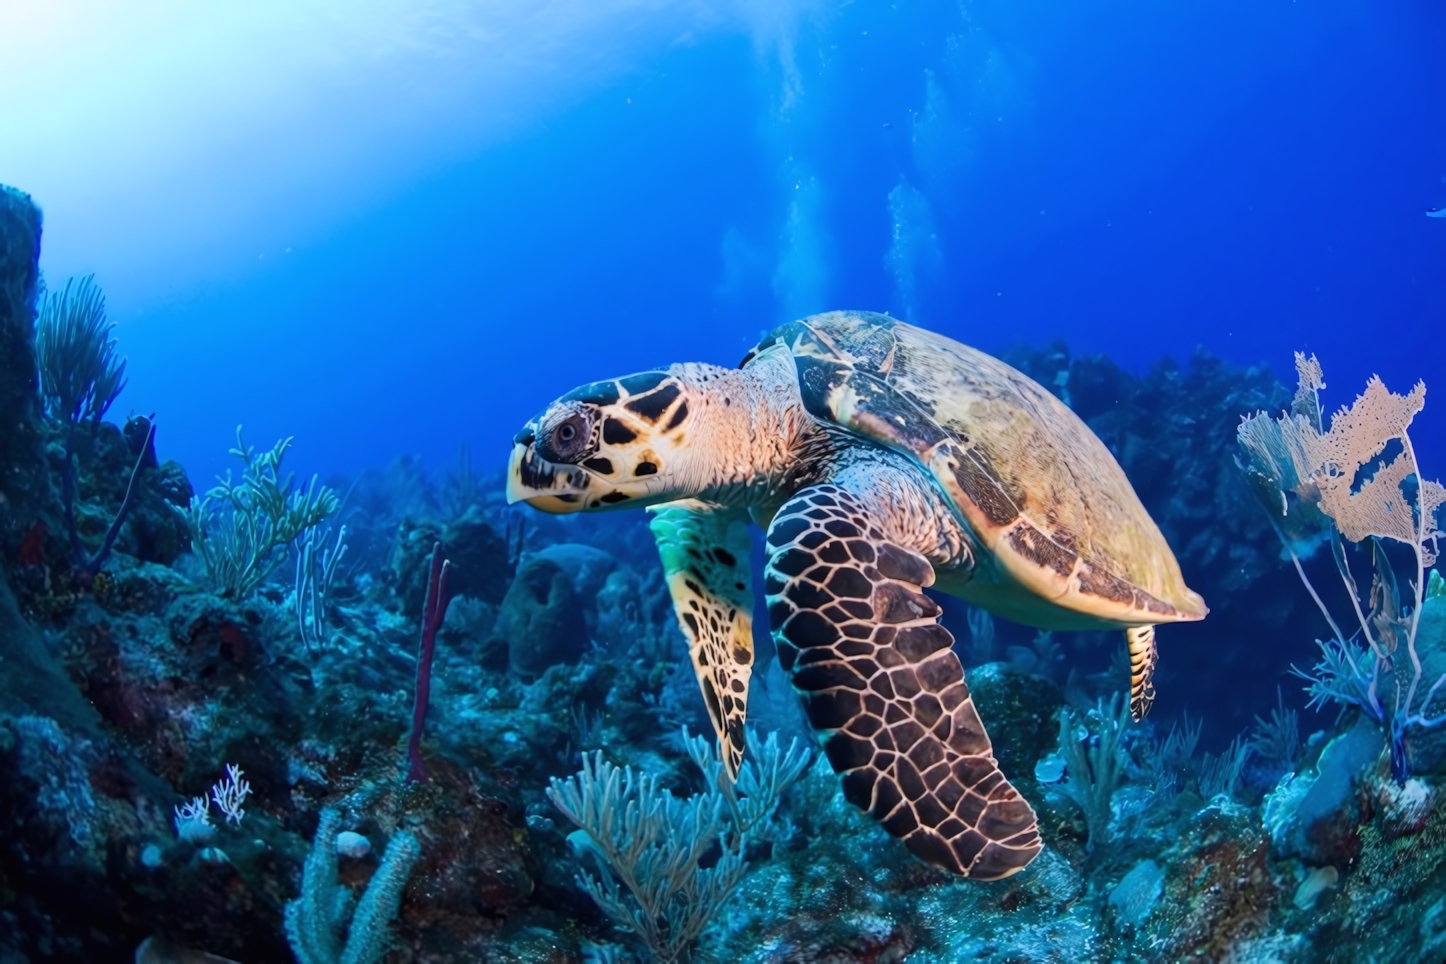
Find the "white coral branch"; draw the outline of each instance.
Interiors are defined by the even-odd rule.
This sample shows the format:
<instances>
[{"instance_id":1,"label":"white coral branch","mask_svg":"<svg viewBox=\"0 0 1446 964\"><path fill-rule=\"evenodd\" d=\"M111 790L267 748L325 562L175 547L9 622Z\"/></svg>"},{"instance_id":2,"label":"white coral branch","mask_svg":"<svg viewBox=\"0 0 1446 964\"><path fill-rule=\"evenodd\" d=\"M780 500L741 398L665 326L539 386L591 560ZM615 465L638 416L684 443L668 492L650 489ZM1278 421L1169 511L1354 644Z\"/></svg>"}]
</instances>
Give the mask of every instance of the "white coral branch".
<instances>
[{"instance_id":1,"label":"white coral branch","mask_svg":"<svg viewBox=\"0 0 1446 964\"><path fill-rule=\"evenodd\" d=\"M250 792L249 782L242 779L243 771L236 765L227 764L227 777L218 781L212 788L212 796L216 804L229 822L239 824L245 813L242 804Z\"/></svg>"}]
</instances>

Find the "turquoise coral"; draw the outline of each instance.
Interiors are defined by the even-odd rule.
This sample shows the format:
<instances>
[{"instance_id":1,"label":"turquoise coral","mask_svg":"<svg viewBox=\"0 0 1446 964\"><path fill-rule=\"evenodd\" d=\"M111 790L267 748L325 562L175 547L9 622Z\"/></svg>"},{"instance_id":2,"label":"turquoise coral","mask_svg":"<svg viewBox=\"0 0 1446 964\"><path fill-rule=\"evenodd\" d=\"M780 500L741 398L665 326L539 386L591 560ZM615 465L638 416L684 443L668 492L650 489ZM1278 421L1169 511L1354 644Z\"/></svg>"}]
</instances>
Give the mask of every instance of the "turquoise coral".
<instances>
[{"instance_id":1,"label":"turquoise coral","mask_svg":"<svg viewBox=\"0 0 1446 964\"><path fill-rule=\"evenodd\" d=\"M1060 710L1059 754L1066 762L1068 777L1060 789L1079 805L1085 816L1088 830L1088 847L1092 849L1108 841L1112 816L1111 800L1124 772L1124 755L1120 747L1121 737L1130 723L1128 705L1117 691L1108 701L1102 700L1083 718L1092 722L1097 733L1090 731L1068 706Z\"/></svg>"},{"instance_id":2,"label":"turquoise coral","mask_svg":"<svg viewBox=\"0 0 1446 964\"><path fill-rule=\"evenodd\" d=\"M610 764L600 751L583 757L583 770L567 780L552 779L547 797L580 829L579 850L593 856L598 874L583 869L576 881L608 916L637 935L659 963L684 959L693 943L718 913L747 871L749 845L765 837L781 796L806 768L811 754L793 742L781 752L775 734L762 743L749 731L749 752L736 785L729 780L712 742L683 732L689 754L707 778L708 788L701 794L680 799L658 785L657 777ZM711 867L702 868L699 861L716 847L721 855Z\"/></svg>"},{"instance_id":3,"label":"turquoise coral","mask_svg":"<svg viewBox=\"0 0 1446 964\"><path fill-rule=\"evenodd\" d=\"M390 941L388 926L400 907L402 893L421 849L419 840L411 831L401 830L392 837L383 859L352 911L352 893L338 883L336 841L340 818L336 810L329 808L322 810L311 853L305 862L301 896L286 905L285 923L288 939L300 964L375 964L387 952Z\"/></svg>"},{"instance_id":4,"label":"turquoise coral","mask_svg":"<svg viewBox=\"0 0 1446 964\"><path fill-rule=\"evenodd\" d=\"M116 357L116 341L109 336L115 325L107 321L104 296L91 275L78 279L69 279L59 292L47 292L40 311L36 335L36 348L44 397L52 414L72 423L89 422L97 425L124 387L126 359Z\"/></svg>"},{"instance_id":5,"label":"turquoise coral","mask_svg":"<svg viewBox=\"0 0 1446 964\"><path fill-rule=\"evenodd\" d=\"M280 440L268 451L258 453L243 441L241 428L237 427L237 446L230 451L246 464L239 482L233 482L230 472L202 498L194 498L186 515L195 548L216 591L236 599L246 598L286 557L287 550L297 537L326 519L341 506L336 492L312 478L304 490L294 489L294 474L281 475L281 464L291 439Z\"/></svg>"}]
</instances>

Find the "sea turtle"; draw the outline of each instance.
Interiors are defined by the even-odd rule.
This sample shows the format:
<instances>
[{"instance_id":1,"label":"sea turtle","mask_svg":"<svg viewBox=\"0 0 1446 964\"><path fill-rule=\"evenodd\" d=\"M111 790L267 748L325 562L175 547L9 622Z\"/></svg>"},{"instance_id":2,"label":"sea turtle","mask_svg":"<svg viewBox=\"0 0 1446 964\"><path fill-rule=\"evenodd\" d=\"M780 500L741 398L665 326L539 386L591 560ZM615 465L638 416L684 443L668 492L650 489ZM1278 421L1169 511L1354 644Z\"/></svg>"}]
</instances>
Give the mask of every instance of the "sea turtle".
<instances>
[{"instance_id":1,"label":"sea turtle","mask_svg":"<svg viewBox=\"0 0 1446 964\"><path fill-rule=\"evenodd\" d=\"M1131 711L1140 719L1153 700L1154 624L1203 618L1207 607L1185 584L1175 557L1110 452L1074 413L1030 378L989 355L933 333L873 312L831 312L784 325L767 335L736 370L691 362L582 386L554 402L515 436L507 497L553 513L647 506L679 621L728 770L738 772L753 655L748 522L757 522L766 533L765 591L775 647L850 801L871 813L916 854L954 873L982 879L1003 878L1024 868L1042 847L1033 810L1000 772L936 602L920 590L930 586L1013 620L1048 629L1125 628L1132 661Z\"/></svg>"}]
</instances>

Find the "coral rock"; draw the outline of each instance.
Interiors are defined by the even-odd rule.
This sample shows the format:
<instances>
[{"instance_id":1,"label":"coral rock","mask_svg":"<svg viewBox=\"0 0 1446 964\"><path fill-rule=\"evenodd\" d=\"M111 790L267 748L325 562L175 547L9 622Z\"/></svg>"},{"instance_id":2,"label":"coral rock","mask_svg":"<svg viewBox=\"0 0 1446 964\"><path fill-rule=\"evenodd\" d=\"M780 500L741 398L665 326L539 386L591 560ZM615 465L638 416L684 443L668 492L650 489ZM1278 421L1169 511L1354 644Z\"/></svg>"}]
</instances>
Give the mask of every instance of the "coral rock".
<instances>
[{"instance_id":1,"label":"coral rock","mask_svg":"<svg viewBox=\"0 0 1446 964\"><path fill-rule=\"evenodd\" d=\"M576 662L585 651L597 619L597 598L618 566L616 561L609 553L586 545L558 544L525 558L500 606L493 638L506 644L509 665L514 672L526 678L535 677L554 664Z\"/></svg>"},{"instance_id":2,"label":"coral rock","mask_svg":"<svg viewBox=\"0 0 1446 964\"><path fill-rule=\"evenodd\" d=\"M1287 775L1267 798L1263 820L1280 855L1298 857L1315 866L1348 866L1359 851L1358 827L1362 815L1358 784L1366 769L1380 757L1384 742L1380 729L1362 719L1354 728L1334 738L1322 752L1314 774Z\"/></svg>"}]
</instances>

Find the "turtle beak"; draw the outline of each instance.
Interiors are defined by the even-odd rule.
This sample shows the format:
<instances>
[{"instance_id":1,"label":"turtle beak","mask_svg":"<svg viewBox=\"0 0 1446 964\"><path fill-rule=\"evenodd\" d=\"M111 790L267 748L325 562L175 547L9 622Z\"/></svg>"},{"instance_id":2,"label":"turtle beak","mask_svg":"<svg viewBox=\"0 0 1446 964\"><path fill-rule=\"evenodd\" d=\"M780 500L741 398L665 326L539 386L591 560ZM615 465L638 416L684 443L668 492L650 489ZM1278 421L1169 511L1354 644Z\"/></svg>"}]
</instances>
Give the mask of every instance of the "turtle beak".
<instances>
[{"instance_id":1,"label":"turtle beak","mask_svg":"<svg viewBox=\"0 0 1446 964\"><path fill-rule=\"evenodd\" d=\"M530 426L515 437L507 475L507 500L509 504L524 502L539 510L553 514L577 513L586 507L585 495L590 484L589 473L576 466L548 462L537 453L535 445L535 430Z\"/></svg>"}]
</instances>

